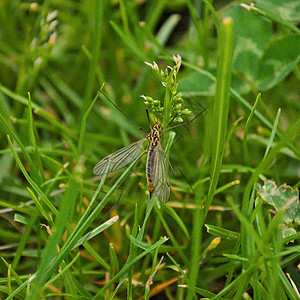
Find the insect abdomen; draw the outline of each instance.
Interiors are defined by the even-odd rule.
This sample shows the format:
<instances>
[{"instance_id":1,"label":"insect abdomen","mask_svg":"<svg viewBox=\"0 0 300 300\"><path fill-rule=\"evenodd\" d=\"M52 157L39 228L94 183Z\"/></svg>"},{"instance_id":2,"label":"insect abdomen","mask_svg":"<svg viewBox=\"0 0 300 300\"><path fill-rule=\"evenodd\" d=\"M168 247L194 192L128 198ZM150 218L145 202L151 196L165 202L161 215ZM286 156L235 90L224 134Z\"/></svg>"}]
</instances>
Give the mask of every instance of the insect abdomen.
<instances>
[{"instance_id":1,"label":"insect abdomen","mask_svg":"<svg viewBox=\"0 0 300 300\"><path fill-rule=\"evenodd\" d=\"M154 189L154 176L155 178L154 170L156 169L155 167L158 162L157 160L158 158L157 151L157 147L151 146L150 145L147 157L146 170L146 175L149 191L150 197L150 199Z\"/></svg>"}]
</instances>

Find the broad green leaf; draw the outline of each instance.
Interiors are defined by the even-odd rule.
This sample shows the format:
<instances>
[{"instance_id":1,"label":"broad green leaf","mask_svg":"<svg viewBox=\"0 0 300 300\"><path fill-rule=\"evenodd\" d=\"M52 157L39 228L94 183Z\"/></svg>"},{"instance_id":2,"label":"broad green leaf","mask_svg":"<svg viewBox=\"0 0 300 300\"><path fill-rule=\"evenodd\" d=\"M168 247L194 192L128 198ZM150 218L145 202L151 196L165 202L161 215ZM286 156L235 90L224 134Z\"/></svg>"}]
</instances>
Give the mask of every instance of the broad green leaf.
<instances>
[{"instance_id":1,"label":"broad green leaf","mask_svg":"<svg viewBox=\"0 0 300 300\"><path fill-rule=\"evenodd\" d=\"M270 24L260 17L246 10L239 6L231 6L225 13L233 18L235 24L239 24L239 26L235 26L234 31L235 41L235 45L233 61L233 71L244 74L250 81L255 81L257 75L259 60L263 55L265 47L270 38L271 33Z\"/></svg>"},{"instance_id":2,"label":"broad green leaf","mask_svg":"<svg viewBox=\"0 0 300 300\"><path fill-rule=\"evenodd\" d=\"M215 88L216 84L215 80L205 75L198 72L193 72L188 75L181 80L178 84L178 90L183 93L188 93L189 96L213 96L215 92Z\"/></svg>"},{"instance_id":3,"label":"broad green leaf","mask_svg":"<svg viewBox=\"0 0 300 300\"><path fill-rule=\"evenodd\" d=\"M283 222L289 225L293 222L299 225L299 212L300 208L299 197L299 193L298 189L292 189L289 185L284 184L278 188L277 187L274 181L266 180L263 186L258 185L257 190L262 199L269 203L275 208L277 212L283 209L286 211L283 217Z\"/></svg>"},{"instance_id":4,"label":"broad green leaf","mask_svg":"<svg viewBox=\"0 0 300 300\"><path fill-rule=\"evenodd\" d=\"M289 74L299 61L300 57L300 35L286 35L275 40L270 43L263 56L259 64L257 84L259 90L264 91L269 89L273 87L286 77Z\"/></svg>"},{"instance_id":5,"label":"broad green leaf","mask_svg":"<svg viewBox=\"0 0 300 300\"><path fill-rule=\"evenodd\" d=\"M298 0L256 0L255 2L259 7L269 11L275 14L288 21L295 22L299 22L300 20L300 1Z\"/></svg>"},{"instance_id":6,"label":"broad green leaf","mask_svg":"<svg viewBox=\"0 0 300 300\"><path fill-rule=\"evenodd\" d=\"M231 87L240 94L244 95L250 92L251 88L251 84L246 80L244 79L246 78L242 78L237 74L232 74L232 82Z\"/></svg>"},{"instance_id":7,"label":"broad green leaf","mask_svg":"<svg viewBox=\"0 0 300 300\"><path fill-rule=\"evenodd\" d=\"M297 231L293 228L285 227L284 229L283 227L282 233L282 237L284 238L288 237L297 233Z\"/></svg>"}]
</instances>

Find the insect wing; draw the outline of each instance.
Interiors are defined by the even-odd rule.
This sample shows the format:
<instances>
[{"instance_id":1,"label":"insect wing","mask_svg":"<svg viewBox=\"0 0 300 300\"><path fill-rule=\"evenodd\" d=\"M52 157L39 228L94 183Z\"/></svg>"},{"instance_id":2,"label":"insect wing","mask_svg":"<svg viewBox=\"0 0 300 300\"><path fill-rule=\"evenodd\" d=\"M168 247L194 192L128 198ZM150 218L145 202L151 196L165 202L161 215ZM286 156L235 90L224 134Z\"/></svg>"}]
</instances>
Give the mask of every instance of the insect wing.
<instances>
[{"instance_id":1,"label":"insect wing","mask_svg":"<svg viewBox=\"0 0 300 300\"><path fill-rule=\"evenodd\" d=\"M141 152L143 147L143 143L147 140L147 138L143 138L143 139L124 147L109 155L105 157L96 164L92 172L96 175L100 175L112 172L117 170L125 166L130 163L135 159L138 157Z\"/></svg>"},{"instance_id":2,"label":"insect wing","mask_svg":"<svg viewBox=\"0 0 300 300\"><path fill-rule=\"evenodd\" d=\"M163 150L160 143L159 141L156 149L158 157L157 162L154 166L155 169L153 173L154 173L154 188L157 195L162 202L165 203L169 200L170 194L170 183L168 171L167 167L166 162L167 159Z\"/></svg>"}]
</instances>

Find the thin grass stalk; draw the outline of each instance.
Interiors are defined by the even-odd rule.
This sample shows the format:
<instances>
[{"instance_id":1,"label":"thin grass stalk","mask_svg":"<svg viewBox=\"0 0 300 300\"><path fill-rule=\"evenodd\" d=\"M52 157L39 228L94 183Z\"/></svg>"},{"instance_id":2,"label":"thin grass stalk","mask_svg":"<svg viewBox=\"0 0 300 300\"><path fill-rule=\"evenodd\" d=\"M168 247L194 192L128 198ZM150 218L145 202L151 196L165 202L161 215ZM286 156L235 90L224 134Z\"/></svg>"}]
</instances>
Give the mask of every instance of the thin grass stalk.
<instances>
[{"instance_id":1,"label":"thin grass stalk","mask_svg":"<svg viewBox=\"0 0 300 300\"><path fill-rule=\"evenodd\" d=\"M246 122L244 133L243 142L243 148L245 164L248 166L250 166L249 152L248 151L247 142L248 134L251 122L253 118L256 108L257 105L260 98L261 98L261 94L258 94L258 95L254 104L252 108L249 116Z\"/></svg>"},{"instance_id":2,"label":"thin grass stalk","mask_svg":"<svg viewBox=\"0 0 300 300\"><path fill-rule=\"evenodd\" d=\"M36 273L36 277L33 284L33 288L29 296L33 299L39 299L45 283L53 272L53 268L51 270L53 258L57 255L57 246L62 236L64 230L67 225L71 213L77 197L78 191L78 186L75 173L73 174L69 181L67 189L60 206L60 210L58 215L55 220L55 224L52 229L52 233L44 250L41 259L41 261Z\"/></svg>"},{"instance_id":3,"label":"thin grass stalk","mask_svg":"<svg viewBox=\"0 0 300 300\"><path fill-rule=\"evenodd\" d=\"M189 280L191 286L197 286L197 283L199 271L199 262L201 250L202 232L202 227L210 206L213 200L218 181L219 176L221 169L225 143L226 139L227 124L227 120L229 105L229 93L231 81L231 74L233 50L233 22L231 18L227 18L223 20L219 46L219 57L217 75L217 82L214 109L212 135L214 138L214 143L212 146L211 181L206 202L205 201L204 211L201 211L202 193L198 192L195 200L196 208L194 214L194 219L193 230L191 238L192 243L191 248L191 256ZM194 291L191 289L188 290L187 299L190 300L194 298Z\"/></svg>"},{"instance_id":4,"label":"thin grass stalk","mask_svg":"<svg viewBox=\"0 0 300 300\"><path fill-rule=\"evenodd\" d=\"M118 281L120 277L124 274L137 262L146 255L151 252L164 243L168 240L166 237L161 237L160 240L151 246L146 250L137 256L129 263L123 266L123 267L118 274L116 274L100 291L91 299L101 299L98 297L102 297L104 296L104 292L113 284L117 281Z\"/></svg>"},{"instance_id":5,"label":"thin grass stalk","mask_svg":"<svg viewBox=\"0 0 300 300\"><path fill-rule=\"evenodd\" d=\"M290 144L296 135L300 130L300 120L299 120L289 127L285 133L282 138L270 151L267 155L258 166L247 183L243 197L242 208L242 213L245 215L249 215L249 210L253 210L249 206L249 200L252 192L258 179L260 174L262 174L280 151L282 148L288 144ZM248 244L246 236L247 236L247 232L242 228L242 234L246 237L242 239L242 252L244 257L248 257L252 254Z\"/></svg>"},{"instance_id":6,"label":"thin grass stalk","mask_svg":"<svg viewBox=\"0 0 300 300\"><path fill-rule=\"evenodd\" d=\"M96 76L96 71L101 49L101 44L103 36L103 25L104 13L105 5L107 1L105 0L99 1L95 0L93 4L95 8L93 19L94 23L93 34L93 42L92 57L89 61L89 67L86 82L85 92L83 97L84 101L82 107L82 115L87 111L91 97L93 92Z\"/></svg>"},{"instance_id":7,"label":"thin grass stalk","mask_svg":"<svg viewBox=\"0 0 300 300\"><path fill-rule=\"evenodd\" d=\"M90 105L89 106L86 111L83 115L81 123L79 139L78 140L78 146L76 154L76 165L78 162L78 160L82 152L84 139L85 134L86 122L88 116L93 107L101 92L104 86L104 84L103 83L100 89Z\"/></svg>"}]
</instances>

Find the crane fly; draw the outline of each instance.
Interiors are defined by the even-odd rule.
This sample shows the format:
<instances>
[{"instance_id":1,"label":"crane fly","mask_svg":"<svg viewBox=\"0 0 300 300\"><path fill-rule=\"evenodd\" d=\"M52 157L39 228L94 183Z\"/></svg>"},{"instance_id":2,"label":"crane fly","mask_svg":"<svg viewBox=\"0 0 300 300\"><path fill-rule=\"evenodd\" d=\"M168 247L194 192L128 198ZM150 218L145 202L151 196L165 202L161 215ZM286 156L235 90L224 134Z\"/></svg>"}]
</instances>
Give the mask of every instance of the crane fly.
<instances>
[{"instance_id":1,"label":"crane fly","mask_svg":"<svg viewBox=\"0 0 300 300\"><path fill-rule=\"evenodd\" d=\"M96 175L101 175L115 171L127 165L137 158L141 153L143 149L143 145L148 139L149 143L149 148L144 152L147 152L146 175L150 197L151 199L154 189L159 199L163 202L167 202L170 195L170 184L166 162L166 157L160 142L161 134L162 132L159 125L155 124L150 132L146 137L119 150L105 157L96 164L92 172Z\"/></svg>"},{"instance_id":2,"label":"crane fly","mask_svg":"<svg viewBox=\"0 0 300 300\"><path fill-rule=\"evenodd\" d=\"M96 175L103 175L120 169L135 160L142 152L144 143L148 140L150 146L143 152L147 153L146 170L146 176L150 198L154 192L154 190L161 202L165 203L169 200L170 194L170 183L166 161L168 162L173 173L175 173L161 145L161 137L165 130L188 124L198 117L203 111L199 113L191 120L185 123L169 127L170 125L179 114L177 112L163 131L157 122L153 127L151 126L148 109L146 109L150 130L151 130L149 134L136 124L123 112L103 93L101 92L110 103L126 117L132 124L136 126L142 131L147 134L147 136L136 142L126 146L107 156L102 159L94 166L93 173Z\"/></svg>"}]
</instances>

